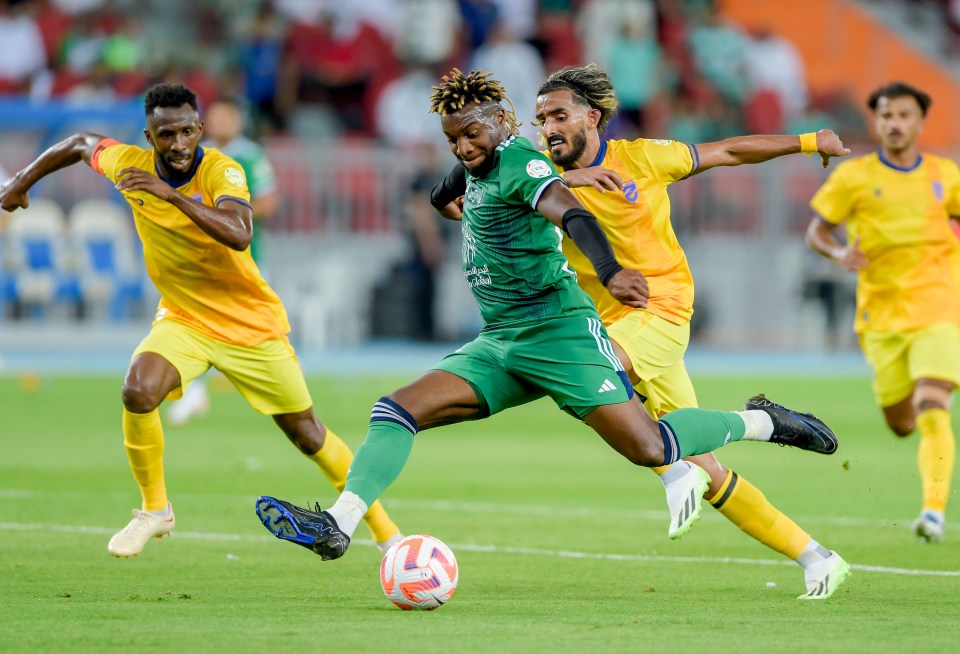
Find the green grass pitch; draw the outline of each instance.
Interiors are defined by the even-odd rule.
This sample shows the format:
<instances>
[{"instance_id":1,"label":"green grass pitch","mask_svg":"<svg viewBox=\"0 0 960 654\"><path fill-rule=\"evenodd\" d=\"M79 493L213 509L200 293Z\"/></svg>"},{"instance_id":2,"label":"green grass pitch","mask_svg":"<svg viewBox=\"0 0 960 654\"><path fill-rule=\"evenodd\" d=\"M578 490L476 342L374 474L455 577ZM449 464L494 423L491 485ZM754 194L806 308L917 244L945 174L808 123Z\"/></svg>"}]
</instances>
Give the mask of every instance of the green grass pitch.
<instances>
[{"instance_id":1,"label":"green grass pitch","mask_svg":"<svg viewBox=\"0 0 960 654\"><path fill-rule=\"evenodd\" d=\"M733 409L758 390L787 405L814 410L837 430L841 449L831 458L760 443L737 443L723 449L720 457L828 547L841 551L856 571L829 602L797 602L803 587L801 568L757 544L705 505L702 521L680 542L669 542L662 488L650 472L630 466L588 430L544 400L488 420L422 433L402 477L386 492L384 503L406 533L430 533L450 544L459 559L461 581L452 602L434 613L400 612L384 598L378 584L379 555L363 526L345 559L326 563L303 549L270 537L255 517L254 500L260 494L327 505L336 495L312 463L300 456L268 419L252 411L234 391L214 393L212 411L184 428L166 427L167 482L179 525L172 539L151 542L139 559L113 560L104 546L140 501L121 446L119 378L44 377L36 388L13 376L0 381L0 651L259 652L659 652L949 652L960 642L960 540L956 498L949 510L947 540L933 547L916 542L907 529L920 503L915 439L897 440L885 430L865 379L696 379L702 406ZM372 402L407 379L314 378L310 380L318 414L355 448L362 439Z\"/></svg>"}]
</instances>

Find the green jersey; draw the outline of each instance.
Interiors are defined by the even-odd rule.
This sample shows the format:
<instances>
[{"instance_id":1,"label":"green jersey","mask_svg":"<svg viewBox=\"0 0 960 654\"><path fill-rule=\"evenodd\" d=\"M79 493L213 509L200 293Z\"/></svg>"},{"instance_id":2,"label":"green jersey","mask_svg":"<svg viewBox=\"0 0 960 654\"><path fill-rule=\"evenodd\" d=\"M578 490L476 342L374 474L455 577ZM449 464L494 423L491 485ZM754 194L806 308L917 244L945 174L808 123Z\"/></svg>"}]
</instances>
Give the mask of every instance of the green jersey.
<instances>
[{"instance_id":1,"label":"green jersey","mask_svg":"<svg viewBox=\"0 0 960 654\"><path fill-rule=\"evenodd\" d=\"M578 288L575 275L561 251L562 231L534 209L542 194L551 183L564 183L550 161L525 138L512 136L496 146L493 169L480 178L468 173L463 210L463 269L468 284L479 306L485 329L535 322L568 314L572 311L596 311L592 301Z\"/></svg>"},{"instance_id":2,"label":"green jersey","mask_svg":"<svg viewBox=\"0 0 960 654\"><path fill-rule=\"evenodd\" d=\"M249 139L242 136L238 136L220 150L235 160L242 168L246 177L251 199L254 200L277 190L277 181L274 169L261 146ZM262 253L262 243L261 230L254 224L253 236L250 247L251 253L255 261L259 261ZM259 218L254 214L254 219Z\"/></svg>"}]
</instances>

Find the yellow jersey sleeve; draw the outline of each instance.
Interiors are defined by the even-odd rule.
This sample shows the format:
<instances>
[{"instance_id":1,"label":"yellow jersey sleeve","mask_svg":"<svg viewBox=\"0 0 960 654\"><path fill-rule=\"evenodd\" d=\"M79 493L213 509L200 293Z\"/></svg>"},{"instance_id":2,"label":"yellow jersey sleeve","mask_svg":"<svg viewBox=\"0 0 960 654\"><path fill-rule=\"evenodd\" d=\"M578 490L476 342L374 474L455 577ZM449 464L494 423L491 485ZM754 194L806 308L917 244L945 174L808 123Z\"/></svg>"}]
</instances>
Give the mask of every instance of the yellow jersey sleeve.
<instances>
[{"instance_id":1,"label":"yellow jersey sleeve","mask_svg":"<svg viewBox=\"0 0 960 654\"><path fill-rule=\"evenodd\" d=\"M112 181L117 182L119 171L132 165L131 159L143 154L144 150L136 146L124 144L110 138L105 138L97 144L91 157L91 166L94 171L106 177Z\"/></svg>"},{"instance_id":2,"label":"yellow jersey sleeve","mask_svg":"<svg viewBox=\"0 0 960 654\"><path fill-rule=\"evenodd\" d=\"M810 206L815 213L824 220L832 224L837 225L845 221L852 212L856 195L851 192L850 166L845 163L840 165L836 170L831 173L825 182L818 190L810 202Z\"/></svg>"},{"instance_id":3,"label":"yellow jersey sleeve","mask_svg":"<svg viewBox=\"0 0 960 654\"><path fill-rule=\"evenodd\" d=\"M210 157L210 165L203 167L200 172L200 183L206 195L212 198L214 206L218 206L223 200L234 200L250 206L250 194L247 183L246 177L241 166L226 155L217 157Z\"/></svg>"},{"instance_id":4,"label":"yellow jersey sleeve","mask_svg":"<svg viewBox=\"0 0 960 654\"><path fill-rule=\"evenodd\" d=\"M941 162L941 167L945 192L945 209L949 217L950 216L960 217L960 167L952 160L944 158Z\"/></svg>"},{"instance_id":5,"label":"yellow jersey sleeve","mask_svg":"<svg viewBox=\"0 0 960 654\"><path fill-rule=\"evenodd\" d=\"M621 156L625 158L628 165L632 168L639 168L651 173L656 180L664 184L670 184L685 178L693 172L698 164L698 157L695 146L677 141L654 139L638 139L631 142L626 143L621 152Z\"/></svg>"}]
</instances>

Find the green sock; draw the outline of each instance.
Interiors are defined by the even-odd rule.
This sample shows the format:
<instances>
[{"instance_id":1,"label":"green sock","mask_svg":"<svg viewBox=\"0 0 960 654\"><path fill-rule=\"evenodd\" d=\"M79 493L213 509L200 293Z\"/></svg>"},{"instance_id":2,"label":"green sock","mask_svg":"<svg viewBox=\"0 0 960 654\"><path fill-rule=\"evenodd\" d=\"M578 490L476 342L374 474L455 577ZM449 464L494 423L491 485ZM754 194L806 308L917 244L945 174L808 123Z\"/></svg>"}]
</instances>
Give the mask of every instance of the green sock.
<instances>
[{"instance_id":1,"label":"green sock","mask_svg":"<svg viewBox=\"0 0 960 654\"><path fill-rule=\"evenodd\" d=\"M370 423L366 438L357 450L349 471L344 490L352 492L359 496L369 507L400 474L412 450L414 435L409 429L394 422L382 420L375 420Z\"/></svg>"},{"instance_id":2,"label":"green sock","mask_svg":"<svg viewBox=\"0 0 960 654\"><path fill-rule=\"evenodd\" d=\"M711 452L730 442L740 440L745 432L745 425L742 418L737 413L693 408L684 408L670 412L659 421L668 426L675 436L680 458L687 456Z\"/></svg>"}]
</instances>

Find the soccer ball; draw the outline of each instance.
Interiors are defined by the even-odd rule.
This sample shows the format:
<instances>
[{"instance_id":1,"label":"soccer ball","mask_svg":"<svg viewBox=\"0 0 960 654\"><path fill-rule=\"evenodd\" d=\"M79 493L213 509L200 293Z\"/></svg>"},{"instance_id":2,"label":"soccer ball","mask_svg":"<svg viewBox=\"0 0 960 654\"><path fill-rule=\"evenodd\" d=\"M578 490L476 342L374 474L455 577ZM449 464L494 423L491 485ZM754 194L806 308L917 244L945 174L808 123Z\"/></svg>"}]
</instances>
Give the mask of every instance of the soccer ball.
<instances>
[{"instance_id":1,"label":"soccer ball","mask_svg":"<svg viewBox=\"0 0 960 654\"><path fill-rule=\"evenodd\" d=\"M380 569L381 586L387 598L402 610L433 610L445 604L455 592L458 582L458 566L454 555L448 546L438 539L428 535L412 535L404 538L391 546L383 557Z\"/></svg>"}]
</instances>

